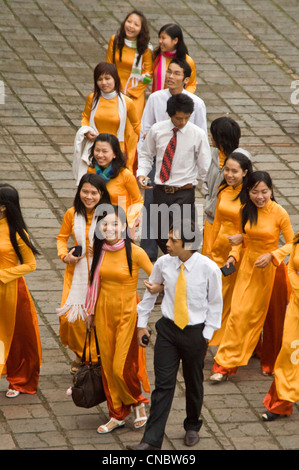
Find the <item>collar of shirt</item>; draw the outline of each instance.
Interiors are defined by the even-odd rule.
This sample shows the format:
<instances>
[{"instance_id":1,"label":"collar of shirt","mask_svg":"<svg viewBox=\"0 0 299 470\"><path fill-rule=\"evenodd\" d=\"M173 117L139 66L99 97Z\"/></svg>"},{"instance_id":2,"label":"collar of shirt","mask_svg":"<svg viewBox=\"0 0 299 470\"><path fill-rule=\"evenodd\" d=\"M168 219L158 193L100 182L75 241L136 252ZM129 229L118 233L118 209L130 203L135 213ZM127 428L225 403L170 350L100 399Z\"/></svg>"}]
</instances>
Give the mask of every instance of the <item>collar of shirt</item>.
<instances>
[{"instance_id":1,"label":"collar of shirt","mask_svg":"<svg viewBox=\"0 0 299 470\"><path fill-rule=\"evenodd\" d=\"M184 262L178 257L175 258L175 265L176 269L179 269L182 263L183 264L184 264L186 270L189 271L191 270L196 260L196 252L192 254L190 258L189 258Z\"/></svg>"}]
</instances>

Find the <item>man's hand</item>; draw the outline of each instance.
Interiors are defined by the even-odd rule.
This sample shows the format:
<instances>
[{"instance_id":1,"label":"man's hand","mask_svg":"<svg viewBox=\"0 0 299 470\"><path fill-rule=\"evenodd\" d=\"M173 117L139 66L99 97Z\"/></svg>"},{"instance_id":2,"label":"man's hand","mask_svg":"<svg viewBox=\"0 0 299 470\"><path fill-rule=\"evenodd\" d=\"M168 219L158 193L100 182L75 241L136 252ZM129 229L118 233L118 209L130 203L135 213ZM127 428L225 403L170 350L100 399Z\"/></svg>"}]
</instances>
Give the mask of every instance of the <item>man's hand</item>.
<instances>
[{"instance_id":1,"label":"man's hand","mask_svg":"<svg viewBox=\"0 0 299 470\"><path fill-rule=\"evenodd\" d=\"M145 334L148 338L150 338L150 334L147 328L138 328L137 331L137 339L138 345L144 348L147 346L147 345L142 342L142 338Z\"/></svg>"},{"instance_id":2,"label":"man's hand","mask_svg":"<svg viewBox=\"0 0 299 470\"><path fill-rule=\"evenodd\" d=\"M147 176L141 175L139 176L138 177L138 183L141 189L152 189L152 186L148 186L148 182L149 180Z\"/></svg>"}]
</instances>

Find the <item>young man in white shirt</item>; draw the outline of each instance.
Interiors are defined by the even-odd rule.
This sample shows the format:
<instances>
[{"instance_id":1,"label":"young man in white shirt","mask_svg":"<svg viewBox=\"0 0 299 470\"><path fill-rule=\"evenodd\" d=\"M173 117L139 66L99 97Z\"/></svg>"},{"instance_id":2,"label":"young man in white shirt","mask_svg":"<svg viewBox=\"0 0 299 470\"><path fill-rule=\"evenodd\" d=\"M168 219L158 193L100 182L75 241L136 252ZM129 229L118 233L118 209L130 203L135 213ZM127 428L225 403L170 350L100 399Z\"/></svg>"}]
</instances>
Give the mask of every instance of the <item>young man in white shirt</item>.
<instances>
[{"instance_id":1,"label":"young man in white shirt","mask_svg":"<svg viewBox=\"0 0 299 470\"><path fill-rule=\"evenodd\" d=\"M184 93L178 93L167 100L167 112L170 119L156 123L151 128L146 137L138 157L138 164L137 177L141 189L148 189L147 176L151 171L154 157L156 156L156 169L154 183L153 203L159 206L163 204L169 208L174 205L189 207L193 219L195 215L195 189L198 175L203 183L203 189L205 190L204 183L211 160L210 146L205 131L191 122L190 118L194 109L194 101ZM166 245L168 229L165 216L162 224L155 219L156 226L153 230L156 235L156 240L162 251L166 254ZM161 179L161 174L165 157L165 151L175 134L176 144L173 153L172 163L166 181ZM169 210L170 222L171 224L171 210ZM153 214L152 220L158 214Z\"/></svg>"},{"instance_id":2,"label":"young man in white shirt","mask_svg":"<svg viewBox=\"0 0 299 470\"><path fill-rule=\"evenodd\" d=\"M202 129L207 133L206 107L204 101L196 95L184 89L188 84L191 74L191 67L185 60L174 58L170 63L166 72L166 84L167 88L155 92L150 95L148 99L142 116L140 138L137 147L138 154L140 153L145 137L153 125L157 122L168 120L169 116L167 112L167 102L170 97L179 93L183 93L190 97L194 103L194 109L190 117L190 121ZM146 210L142 233L141 246L147 253L150 258L153 262L157 259L158 253L157 243L151 233L150 226L151 228L150 206L153 202L153 189L146 189L144 196L144 206ZM152 185L154 185L153 181L155 174L155 159L154 157L152 169L147 177L152 181Z\"/></svg>"},{"instance_id":3,"label":"young man in white shirt","mask_svg":"<svg viewBox=\"0 0 299 470\"><path fill-rule=\"evenodd\" d=\"M186 417L184 421L185 436L184 441L185 445L193 447L199 440L198 433L202 424L200 417L203 400L203 374L204 360L208 343L212 336L214 331L220 328L221 324L222 304L222 284L221 271L215 263L195 250L194 244L190 246L184 235L186 224L179 232L177 228L171 228L167 245L168 254L159 258L155 264L149 280L151 283L164 284L164 298L161 306L162 316L156 324L157 335L154 354L155 388L151 396L151 405L150 414L141 443L127 447L132 450L161 450L167 420L170 412L176 384L177 373L181 359L186 390ZM155 300L158 294L152 294L146 289L143 299L138 305L138 328L137 339L140 346L144 348L143 335L150 336L147 327L149 315L155 304ZM176 324L177 283L180 276L181 264L185 273L186 289L187 313L186 326ZM192 222L192 233L195 233L195 246L199 246L198 239Z\"/></svg>"}]
</instances>

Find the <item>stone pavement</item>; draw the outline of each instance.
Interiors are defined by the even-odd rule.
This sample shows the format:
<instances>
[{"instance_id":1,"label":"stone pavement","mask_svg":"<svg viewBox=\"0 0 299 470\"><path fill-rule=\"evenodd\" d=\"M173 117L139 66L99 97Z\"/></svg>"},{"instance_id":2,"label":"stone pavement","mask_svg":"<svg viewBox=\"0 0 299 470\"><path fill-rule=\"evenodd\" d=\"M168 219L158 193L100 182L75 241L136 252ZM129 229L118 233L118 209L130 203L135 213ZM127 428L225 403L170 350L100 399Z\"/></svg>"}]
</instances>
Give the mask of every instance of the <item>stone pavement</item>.
<instances>
[{"instance_id":1,"label":"stone pavement","mask_svg":"<svg viewBox=\"0 0 299 470\"><path fill-rule=\"evenodd\" d=\"M107 42L127 12L136 7L144 11L150 23L152 43L157 45L157 32L164 23L175 22L182 26L190 54L196 62L198 74L197 92L206 103L209 123L218 116L230 115L240 123L242 130L241 146L252 152L255 169L269 169L274 180L276 198L291 215L294 231L299 229L298 143L299 139L297 93L298 81L299 6L296 0L160 0L144 1L105 0L0 0L0 114L1 122L0 151L0 181L11 183L19 190L24 213L32 238L41 252L37 270L26 278L38 311L43 350L43 362L38 393L33 396L22 395L10 401L5 397L6 379L0 380L0 449L63 450L123 450L128 443L139 442L142 432L134 430L132 416L125 427L105 436L98 436L96 427L107 420L106 404L96 409L87 410L76 408L65 392L71 382L69 371L72 354L60 344L58 319L54 310L60 303L64 267L57 257L55 240L65 211L72 205L75 188L71 167L74 135L79 126L86 96L93 90L92 75L95 64L105 59ZM299 449L299 423L298 404L290 418L269 424L261 423L262 401L273 379L261 375L258 360L254 358L228 382L214 387L206 382L201 441L193 450L262 450ZM180 371L173 407L168 422L163 450L190 450L183 446L184 390L182 375ZM153 379L153 339L148 351L148 366L151 383ZM213 362L213 351L208 350L205 372L207 379ZM151 318L152 326L160 314L157 307ZM140 294L144 290L140 276ZM197 201L202 202L201 192Z\"/></svg>"}]
</instances>

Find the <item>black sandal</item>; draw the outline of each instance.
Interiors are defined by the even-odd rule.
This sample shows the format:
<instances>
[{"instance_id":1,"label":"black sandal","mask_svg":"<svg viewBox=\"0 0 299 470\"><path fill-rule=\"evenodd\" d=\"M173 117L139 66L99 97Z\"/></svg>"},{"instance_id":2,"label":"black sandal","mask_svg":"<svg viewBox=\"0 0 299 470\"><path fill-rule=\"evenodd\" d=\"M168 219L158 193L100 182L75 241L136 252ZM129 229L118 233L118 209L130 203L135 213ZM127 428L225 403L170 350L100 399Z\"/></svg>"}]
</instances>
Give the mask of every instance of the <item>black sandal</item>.
<instances>
[{"instance_id":1,"label":"black sandal","mask_svg":"<svg viewBox=\"0 0 299 470\"><path fill-rule=\"evenodd\" d=\"M283 415L274 413L267 410L262 416L262 420L265 421L273 421L277 419L282 417L286 417L288 415Z\"/></svg>"}]
</instances>

